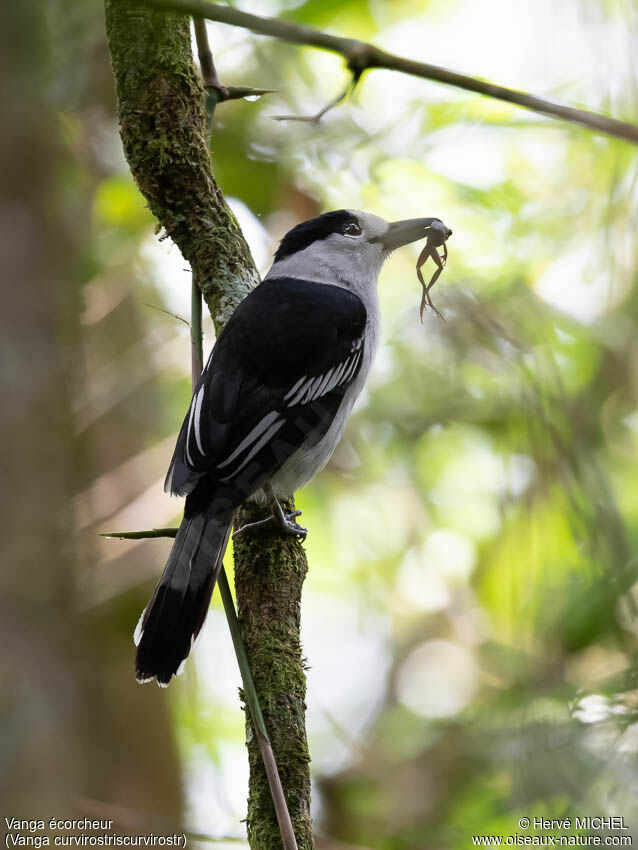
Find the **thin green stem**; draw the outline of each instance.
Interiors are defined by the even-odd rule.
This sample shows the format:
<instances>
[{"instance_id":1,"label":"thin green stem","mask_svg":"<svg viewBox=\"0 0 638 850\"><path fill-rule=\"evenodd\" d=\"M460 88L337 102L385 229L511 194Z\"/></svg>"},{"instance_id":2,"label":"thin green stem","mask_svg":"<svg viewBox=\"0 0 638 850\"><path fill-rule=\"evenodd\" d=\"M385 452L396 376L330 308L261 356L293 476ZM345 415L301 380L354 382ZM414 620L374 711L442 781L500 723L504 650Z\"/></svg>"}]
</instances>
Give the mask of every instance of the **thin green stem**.
<instances>
[{"instance_id":1,"label":"thin green stem","mask_svg":"<svg viewBox=\"0 0 638 850\"><path fill-rule=\"evenodd\" d=\"M193 273L191 287L191 321L190 325L191 333L191 366L192 388L194 391L203 369L203 345L202 322L202 298L200 289Z\"/></svg>"},{"instance_id":2,"label":"thin green stem","mask_svg":"<svg viewBox=\"0 0 638 850\"><path fill-rule=\"evenodd\" d=\"M259 729L262 735L269 741L268 735L254 685L246 651L242 638L234 602L225 570L223 567L218 580L219 588L231 635L242 679L246 699L255 727Z\"/></svg>"},{"instance_id":3,"label":"thin green stem","mask_svg":"<svg viewBox=\"0 0 638 850\"><path fill-rule=\"evenodd\" d=\"M245 699L257 737L285 850L297 850L297 844L270 740L266 728L253 679L237 616L234 602L223 563L217 580L242 680ZM201 293L193 275L191 334L193 352L192 357L192 383L194 388L199 380L203 359L201 325L202 302ZM135 535L138 540L144 532L132 532L125 536ZM177 529L164 529L173 533ZM149 536L162 536L152 532Z\"/></svg>"},{"instance_id":4,"label":"thin green stem","mask_svg":"<svg viewBox=\"0 0 638 850\"><path fill-rule=\"evenodd\" d=\"M202 80L206 94L205 104L207 128L210 135L213 118L217 103L228 98L228 89L221 83L216 70L212 53L208 41L206 29L206 22L203 18L195 16L193 20Z\"/></svg>"},{"instance_id":5,"label":"thin green stem","mask_svg":"<svg viewBox=\"0 0 638 850\"><path fill-rule=\"evenodd\" d=\"M257 737L283 842L284 850L297 850L297 844L272 748L259 702L239 624L232 595L225 570L222 566L218 580L218 584L242 679L245 699Z\"/></svg>"},{"instance_id":6,"label":"thin green stem","mask_svg":"<svg viewBox=\"0 0 638 850\"><path fill-rule=\"evenodd\" d=\"M97 535L106 538L130 539L169 538L176 538L178 528L154 528L154 529L138 531L112 532L101 533Z\"/></svg>"},{"instance_id":7,"label":"thin green stem","mask_svg":"<svg viewBox=\"0 0 638 850\"><path fill-rule=\"evenodd\" d=\"M231 591L223 562L217 580L242 680L245 700L256 733L282 839L284 850L299 850L272 748L259 702ZM227 90L218 78L208 40L205 21L197 16L194 20L196 40L206 92L206 112L208 135L212 130L212 123L217 103L227 97ZM203 368L202 305L201 292L194 273L192 279L191 308L192 370L192 384L194 389L198 382Z\"/></svg>"}]
</instances>

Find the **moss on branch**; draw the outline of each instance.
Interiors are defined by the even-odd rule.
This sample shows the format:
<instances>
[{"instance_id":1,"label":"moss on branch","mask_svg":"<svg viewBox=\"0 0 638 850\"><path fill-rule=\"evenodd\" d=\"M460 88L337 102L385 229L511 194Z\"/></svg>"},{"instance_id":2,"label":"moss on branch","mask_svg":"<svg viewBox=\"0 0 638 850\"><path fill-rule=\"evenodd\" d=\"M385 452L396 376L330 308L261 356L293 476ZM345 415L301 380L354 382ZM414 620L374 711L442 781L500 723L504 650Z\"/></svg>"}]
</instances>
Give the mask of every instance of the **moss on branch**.
<instances>
[{"instance_id":1,"label":"moss on branch","mask_svg":"<svg viewBox=\"0 0 638 850\"><path fill-rule=\"evenodd\" d=\"M106 0L107 31L117 91L120 127L125 153L136 182L162 227L178 246L195 274L218 331L237 305L259 280L248 247L237 223L212 175L203 114L203 88L192 58L189 19L174 13L148 11L124 0Z\"/></svg>"},{"instance_id":2,"label":"moss on branch","mask_svg":"<svg viewBox=\"0 0 638 850\"><path fill-rule=\"evenodd\" d=\"M313 846L309 805L310 799L309 755L305 727L305 694L306 684L300 639L300 604L302 587L307 570L305 553L300 543L291 538L282 541L277 532L271 535L246 533L235 538L235 581L242 633L253 668L253 677L268 731L271 739L294 828L299 850L310 850ZM261 850L281 850L281 841L256 740L249 740L250 779L247 827L251 847ZM255 521L263 516L263 510L250 504L242 510L238 525ZM287 513L295 509L292 501L282 506Z\"/></svg>"}]
</instances>

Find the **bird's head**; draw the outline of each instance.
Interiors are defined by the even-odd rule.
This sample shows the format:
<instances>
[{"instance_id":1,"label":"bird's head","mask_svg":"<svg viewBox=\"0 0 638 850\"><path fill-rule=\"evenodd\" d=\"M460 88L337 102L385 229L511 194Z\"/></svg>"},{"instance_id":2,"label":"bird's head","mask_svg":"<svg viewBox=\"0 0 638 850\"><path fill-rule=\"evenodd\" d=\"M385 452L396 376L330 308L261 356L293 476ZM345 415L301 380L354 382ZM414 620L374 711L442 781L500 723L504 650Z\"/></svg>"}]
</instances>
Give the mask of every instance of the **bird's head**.
<instances>
[{"instance_id":1,"label":"bird's head","mask_svg":"<svg viewBox=\"0 0 638 850\"><path fill-rule=\"evenodd\" d=\"M375 215L355 210L339 210L328 212L297 225L282 238L267 278L286 276L344 285L359 291L375 285L383 262L394 249L427 237L426 229L438 221L449 236L450 232L437 218L421 218L398 221L389 223Z\"/></svg>"}]
</instances>

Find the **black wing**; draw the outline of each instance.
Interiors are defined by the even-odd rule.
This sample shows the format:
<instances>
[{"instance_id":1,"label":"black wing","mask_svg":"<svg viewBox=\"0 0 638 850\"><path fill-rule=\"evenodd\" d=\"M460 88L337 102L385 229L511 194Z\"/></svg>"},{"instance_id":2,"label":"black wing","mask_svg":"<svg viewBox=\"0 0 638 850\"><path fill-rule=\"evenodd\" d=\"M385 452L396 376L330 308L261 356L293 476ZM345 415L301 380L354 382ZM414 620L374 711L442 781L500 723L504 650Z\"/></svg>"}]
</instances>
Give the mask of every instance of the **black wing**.
<instances>
[{"instance_id":1,"label":"black wing","mask_svg":"<svg viewBox=\"0 0 638 850\"><path fill-rule=\"evenodd\" d=\"M344 288L288 278L265 280L240 304L220 335L197 386L180 432L164 489L180 496L189 493L204 475L221 484L236 483L245 495L255 490L301 445L319 441L329 428L347 389L358 373L363 358L366 311L359 297Z\"/></svg>"}]
</instances>

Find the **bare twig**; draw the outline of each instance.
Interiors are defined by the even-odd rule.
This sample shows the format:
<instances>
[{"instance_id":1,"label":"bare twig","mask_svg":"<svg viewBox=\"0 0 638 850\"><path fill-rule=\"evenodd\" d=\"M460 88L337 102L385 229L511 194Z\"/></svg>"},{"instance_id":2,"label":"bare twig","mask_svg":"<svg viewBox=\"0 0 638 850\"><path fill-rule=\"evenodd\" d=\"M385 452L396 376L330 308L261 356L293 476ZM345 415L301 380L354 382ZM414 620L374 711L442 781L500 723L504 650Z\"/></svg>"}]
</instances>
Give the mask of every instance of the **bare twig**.
<instances>
[{"instance_id":1,"label":"bare twig","mask_svg":"<svg viewBox=\"0 0 638 850\"><path fill-rule=\"evenodd\" d=\"M190 327L188 320L183 317L169 311L156 305L150 304L146 302L142 302L143 306L156 310L174 318Z\"/></svg>"},{"instance_id":2,"label":"bare twig","mask_svg":"<svg viewBox=\"0 0 638 850\"><path fill-rule=\"evenodd\" d=\"M195 16L193 20L202 78L205 88L213 88L218 90L220 96L218 100L225 100L228 95L228 90L221 82L218 76L215 66L212 53L208 43L205 19Z\"/></svg>"},{"instance_id":3,"label":"bare twig","mask_svg":"<svg viewBox=\"0 0 638 850\"><path fill-rule=\"evenodd\" d=\"M273 120L282 121L295 121L312 123L318 125L324 115L344 100L348 95L353 93L357 83L360 78L360 73L354 73L352 79L343 91L330 101L318 112L314 115L310 116L292 115L282 115L272 116Z\"/></svg>"},{"instance_id":4,"label":"bare twig","mask_svg":"<svg viewBox=\"0 0 638 850\"><path fill-rule=\"evenodd\" d=\"M268 94L276 93L279 90L266 89L238 86L226 86L227 95L226 100L230 100L246 98L259 98Z\"/></svg>"},{"instance_id":5,"label":"bare twig","mask_svg":"<svg viewBox=\"0 0 638 850\"><path fill-rule=\"evenodd\" d=\"M272 116L272 119L278 121L291 121L306 122L315 124L319 124L322 118L325 114L344 100L350 90L350 85L336 97L330 101L318 112L314 115L309 116L299 115L278 115Z\"/></svg>"},{"instance_id":6,"label":"bare twig","mask_svg":"<svg viewBox=\"0 0 638 850\"><path fill-rule=\"evenodd\" d=\"M228 91L219 78L216 69L212 53L209 46L206 27L206 22L203 18L194 16L193 20L203 85L206 93L206 123L209 135L216 107L218 103L227 99ZM196 383L195 375L197 363L195 357L197 351L193 348L193 387ZM197 286L193 275L193 293ZM200 358L198 377L203 365ZM199 312L201 325L201 297Z\"/></svg>"},{"instance_id":7,"label":"bare twig","mask_svg":"<svg viewBox=\"0 0 638 850\"><path fill-rule=\"evenodd\" d=\"M136 539L159 538L165 537L168 538L175 538L178 530L175 526L168 528L155 528L147 530L138 531L110 532L101 533L97 535L106 538L129 539Z\"/></svg>"},{"instance_id":8,"label":"bare twig","mask_svg":"<svg viewBox=\"0 0 638 850\"><path fill-rule=\"evenodd\" d=\"M180 12L247 29L255 33L274 37L291 43L323 49L339 54L345 58L351 70L363 71L378 68L392 70L450 85L520 106L529 110L591 129L638 145L638 126L597 113L568 106L521 91L511 89L435 65L416 61L385 52L371 44L354 39L341 37L279 19L259 16L203 0L140 0L147 5Z\"/></svg>"},{"instance_id":9,"label":"bare twig","mask_svg":"<svg viewBox=\"0 0 638 850\"><path fill-rule=\"evenodd\" d=\"M245 87L227 87L220 81L214 62L213 56L208 43L205 18L194 16L193 20L202 78L208 100L206 104L209 130L217 103L229 100L251 97L260 97L266 94L274 93L274 90Z\"/></svg>"},{"instance_id":10,"label":"bare twig","mask_svg":"<svg viewBox=\"0 0 638 850\"><path fill-rule=\"evenodd\" d=\"M269 786L278 823L282 838L284 850L297 850L298 847L271 743L267 731L253 680L247 655L243 641L234 603L224 568L222 567L218 579L218 583L236 654L242 677L245 698L255 731Z\"/></svg>"}]
</instances>

